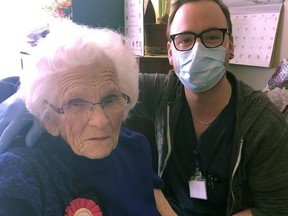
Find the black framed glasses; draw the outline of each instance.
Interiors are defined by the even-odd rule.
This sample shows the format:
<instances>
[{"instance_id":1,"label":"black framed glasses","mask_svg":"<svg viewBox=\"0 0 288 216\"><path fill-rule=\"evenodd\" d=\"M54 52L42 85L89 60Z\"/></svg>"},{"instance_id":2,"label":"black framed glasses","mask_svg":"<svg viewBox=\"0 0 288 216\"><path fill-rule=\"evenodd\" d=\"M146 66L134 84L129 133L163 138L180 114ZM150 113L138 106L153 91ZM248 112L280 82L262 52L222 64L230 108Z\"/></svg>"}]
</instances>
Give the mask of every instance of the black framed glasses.
<instances>
[{"instance_id":1,"label":"black framed glasses","mask_svg":"<svg viewBox=\"0 0 288 216\"><path fill-rule=\"evenodd\" d=\"M199 37L204 46L208 48L215 48L222 45L224 41L226 32L228 34L229 34L228 30L225 28L217 28L213 29L209 29L204 31L199 34L193 33L195 32L184 32L176 34L170 35L170 42L172 39L175 48L179 51L184 51L191 50L193 47L195 43L197 38Z\"/></svg>"},{"instance_id":2,"label":"black framed glasses","mask_svg":"<svg viewBox=\"0 0 288 216\"><path fill-rule=\"evenodd\" d=\"M121 93L121 95L108 95L103 98L98 102L94 103L86 101L79 99L73 100L66 104L61 108L59 108L51 104L46 101L45 102L49 104L49 105L56 113L61 114L68 114L72 115L76 117L80 115L81 115L82 118L84 116L82 115L89 116L94 112L95 108L96 105L100 105L104 111L108 116L111 112L112 113L124 110L126 105L130 103L130 98L127 94Z\"/></svg>"}]
</instances>

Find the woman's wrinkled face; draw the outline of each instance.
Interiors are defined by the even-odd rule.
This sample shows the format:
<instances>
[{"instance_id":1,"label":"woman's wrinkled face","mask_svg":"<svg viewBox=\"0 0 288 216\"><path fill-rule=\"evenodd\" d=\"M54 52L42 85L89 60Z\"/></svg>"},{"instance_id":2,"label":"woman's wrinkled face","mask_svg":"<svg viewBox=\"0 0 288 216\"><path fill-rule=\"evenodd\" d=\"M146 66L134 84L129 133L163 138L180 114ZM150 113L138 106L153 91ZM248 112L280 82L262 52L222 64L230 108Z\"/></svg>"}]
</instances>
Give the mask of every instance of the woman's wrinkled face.
<instances>
[{"instance_id":1,"label":"woman's wrinkled face","mask_svg":"<svg viewBox=\"0 0 288 216\"><path fill-rule=\"evenodd\" d=\"M43 122L48 132L54 136L60 136L70 145L72 149L77 155L81 155L91 159L97 159L102 158L110 154L112 150L116 148L118 141L121 125L123 118L123 110L115 112L108 112L103 109L100 104L96 104L93 111L92 109L87 116L87 112L81 112L73 115L68 112L64 112L64 114L59 114L55 112L51 112L52 115ZM95 103L102 101L104 97L112 95L121 95L117 76L114 67L110 64L103 62L99 63L80 67L71 71L67 71L63 76L59 77L56 81L59 87L58 94L59 101L52 103L55 106L61 108L66 104L74 103L76 101L85 101Z\"/></svg>"}]
</instances>

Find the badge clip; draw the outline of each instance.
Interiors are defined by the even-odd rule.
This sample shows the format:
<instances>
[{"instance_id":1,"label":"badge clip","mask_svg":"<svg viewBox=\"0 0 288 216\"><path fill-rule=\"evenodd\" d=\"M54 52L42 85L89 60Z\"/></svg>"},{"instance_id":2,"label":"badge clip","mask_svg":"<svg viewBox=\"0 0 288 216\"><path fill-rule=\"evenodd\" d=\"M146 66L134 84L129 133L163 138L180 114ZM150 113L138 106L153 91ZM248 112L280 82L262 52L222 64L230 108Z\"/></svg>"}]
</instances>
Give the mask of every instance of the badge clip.
<instances>
[{"instance_id":1,"label":"badge clip","mask_svg":"<svg viewBox=\"0 0 288 216\"><path fill-rule=\"evenodd\" d=\"M190 181L189 182L190 197L193 198L202 199L207 200L207 195L206 180L202 175L201 171L200 171L199 167L197 167L195 172L194 176L192 176Z\"/></svg>"}]
</instances>

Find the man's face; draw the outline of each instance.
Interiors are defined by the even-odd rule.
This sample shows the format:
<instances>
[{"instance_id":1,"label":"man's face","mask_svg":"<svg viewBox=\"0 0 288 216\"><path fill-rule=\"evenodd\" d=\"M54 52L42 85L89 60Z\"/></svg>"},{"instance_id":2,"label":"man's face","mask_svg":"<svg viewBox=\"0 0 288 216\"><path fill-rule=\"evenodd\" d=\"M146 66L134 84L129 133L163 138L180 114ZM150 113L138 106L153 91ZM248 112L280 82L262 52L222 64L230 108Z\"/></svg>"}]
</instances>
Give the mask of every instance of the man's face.
<instances>
[{"instance_id":1,"label":"man's face","mask_svg":"<svg viewBox=\"0 0 288 216\"><path fill-rule=\"evenodd\" d=\"M210 1L199 1L197 2L193 2L187 3L181 6L176 13L170 29L170 35L185 32L193 32L198 34L208 29L215 28L227 28L227 22L225 16L222 11L220 7L214 2ZM226 48L226 55L225 59L224 66L227 67L229 62L229 59L233 57L234 47L233 42L233 38L228 36L226 33L222 46ZM167 43L168 57L170 62L176 71L177 65L177 57L176 52L178 52L175 48L172 41ZM196 42L201 42L201 38L197 38Z\"/></svg>"}]
</instances>

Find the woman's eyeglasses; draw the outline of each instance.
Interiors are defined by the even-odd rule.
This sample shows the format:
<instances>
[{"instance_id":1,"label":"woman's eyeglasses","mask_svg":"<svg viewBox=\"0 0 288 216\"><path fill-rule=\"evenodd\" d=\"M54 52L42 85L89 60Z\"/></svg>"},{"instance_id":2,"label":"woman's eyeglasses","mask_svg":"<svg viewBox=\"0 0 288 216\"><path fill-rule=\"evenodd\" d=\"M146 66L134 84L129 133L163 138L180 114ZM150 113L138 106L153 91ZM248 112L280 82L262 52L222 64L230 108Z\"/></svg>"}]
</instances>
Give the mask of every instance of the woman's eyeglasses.
<instances>
[{"instance_id":1,"label":"woman's eyeglasses","mask_svg":"<svg viewBox=\"0 0 288 216\"><path fill-rule=\"evenodd\" d=\"M106 96L103 98L98 102L94 103L82 100L81 99L73 100L66 104L61 108L59 108L51 104L46 101L53 110L59 114L65 114L75 116L81 115L83 117L84 115L89 117L94 112L96 104L97 105L99 105L104 111L108 116L111 113L118 112L124 110L126 105L130 103L130 97L123 93L120 95L110 95Z\"/></svg>"}]
</instances>

